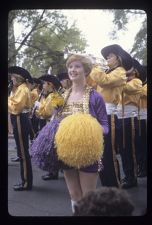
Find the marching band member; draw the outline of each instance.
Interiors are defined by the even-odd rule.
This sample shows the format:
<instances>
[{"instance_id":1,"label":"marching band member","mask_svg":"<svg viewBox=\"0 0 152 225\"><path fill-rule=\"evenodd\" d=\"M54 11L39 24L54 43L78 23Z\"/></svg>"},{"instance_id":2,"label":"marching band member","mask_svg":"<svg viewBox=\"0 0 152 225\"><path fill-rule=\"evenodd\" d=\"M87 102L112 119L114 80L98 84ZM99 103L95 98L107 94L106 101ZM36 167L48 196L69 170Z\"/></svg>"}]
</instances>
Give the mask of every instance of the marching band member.
<instances>
[{"instance_id":1,"label":"marching band member","mask_svg":"<svg viewBox=\"0 0 152 225\"><path fill-rule=\"evenodd\" d=\"M138 118L140 123L140 136L138 140L139 141L138 143L136 155L137 156L138 172L137 176L140 177L146 177L147 175L147 81L142 87L140 97L140 109L139 114L140 112L140 118Z\"/></svg>"},{"instance_id":2,"label":"marching band member","mask_svg":"<svg viewBox=\"0 0 152 225\"><path fill-rule=\"evenodd\" d=\"M40 101L40 100L42 96L43 91L42 88L42 81L38 78L31 78L33 79L33 83L31 92L32 108L30 115L31 125L30 139L31 141L32 143L32 141L37 133L38 133L39 129L39 119L40 118L36 117L35 113L35 109L34 105L36 101Z\"/></svg>"},{"instance_id":3,"label":"marching band member","mask_svg":"<svg viewBox=\"0 0 152 225\"><path fill-rule=\"evenodd\" d=\"M61 85L58 79L53 75L46 75L48 74L41 76L40 78L43 82L43 95L40 101L41 102L37 101L35 103L36 108L35 113L36 117L38 117L40 122L40 130L46 125L47 121L49 121L55 108L58 107L63 104L63 98L59 92L58 94L58 91L61 86ZM45 180L51 180L58 179L58 170L54 171L48 171L48 173L44 175L42 175L42 179Z\"/></svg>"},{"instance_id":4,"label":"marching band member","mask_svg":"<svg viewBox=\"0 0 152 225\"><path fill-rule=\"evenodd\" d=\"M29 136L30 128L29 117L29 113L31 109L31 98L30 91L27 85L26 81L32 79L31 76L28 71L23 68L16 66L11 66L13 67L9 67L8 71L11 75L11 80L13 81L13 85L17 88L16 89L8 98L8 108L11 118L11 120L13 128L13 132L15 140L17 145L17 149L20 159L20 165L21 183L14 185L14 190L16 191L31 190L32 188L33 179L31 161L29 153Z\"/></svg>"},{"instance_id":5,"label":"marching band member","mask_svg":"<svg viewBox=\"0 0 152 225\"><path fill-rule=\"evenodd\" d=\"M62 72L64 73L59 73L57 76L61 84L63 89L62 90L63 94L65 91L65 90L70 88L71 86L71 81L70 80L67 72Z\"/></svg>"},{"instance_id":6,"label":"marching band member","mask_svg":"<svg viewBox=\"0 0 152 225\"><path fill-rule=\"evenodd\" d=\"M135 65L137 70L138 70L142 84L142 88L141 88L139 104L138 109L138 118L139 134L138 138L136 142L136 151L137 169L137 176L140 177L146 177L147 175L147 73L146 69L147 70L146 66L141 65L136 59L135 61Z\"/></svg>"},{"instance_id":7,"label":"marching band member","mask_svg":"<svg viewBox=\"0 0 152 225\"><path fill-rule=\"evenodd\" d=\"M128 78L127 82L123 89L122 95L122 99L120 101L117 107L117 113L119 128L118 135L119 149L122 161L122 165L124 174L125 176L122 180L122 188L126 189L131 188L135 186L137 186L137 173L136 152L136 143L139 137L138 136L139 133L138 128L138 119L137 121L138 113L138 107L140 96L141 89L142 85L142 81L138 78L140 78L137 70L134 65L134 60L133 62L133 68L130 70L126 72L126 74Z\"/></svg>"},{"instance_id":8,"label":"marching band member","mask_svg":"<svg viewBox=\"0 0 152 225\"><path fill-rule=\"evenodd\" d=\"M116 130L117 126L116 109L121 97L121 95L123 88L126 83L127 79L126 75L126 71L132 67L132 59L130 55L118 45L114 44L115 45L111 45L104 47L100 52L107 61L107 65L109 69L105 71L98 67L94 67L91 72L90 76L97 84L97 90L103 97L105 101L108 118L110 129L109 133L105 138L105 145L103 157L103 163L104 169L100 172L100 176L101 182L103 186L112 186L121 187L120 180L120 174L119 163L116 156L117 152L116 143Z\"/></svg>"}]
</instances>

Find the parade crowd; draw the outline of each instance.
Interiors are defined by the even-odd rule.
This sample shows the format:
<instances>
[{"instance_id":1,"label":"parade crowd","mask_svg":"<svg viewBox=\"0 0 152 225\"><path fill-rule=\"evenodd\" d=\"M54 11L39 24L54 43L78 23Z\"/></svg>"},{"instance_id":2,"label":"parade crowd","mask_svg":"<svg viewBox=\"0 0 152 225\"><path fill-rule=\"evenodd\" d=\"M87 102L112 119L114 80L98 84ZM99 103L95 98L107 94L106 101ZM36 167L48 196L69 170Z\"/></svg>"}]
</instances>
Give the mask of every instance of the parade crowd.
<instances>
[{"instance_id":1,"label":"parade crowd","mask_svg":"<svg viewBox=\"0 0 152 225\"><path fill-rule=\"evenodd\" d=\"M71 203L72 212L74 216L119 216L132 215L134 207L132 202L125 189L133 188L138 186L137 177L147 177L147 69L146 65L142 65L119 45L113 44L105 47L101 49L101 53L107 63L107 69L104 69L101 64L94 61L88 56L79 54L72 54L67 58L66 65L66 70L59 74L55 75L47 73L37 77L32 75L24 68L17 66L12 66L8 68L9 85L8 88L8 132L13 133L16 145L17 153L17 157L11 160L20 162L20 169L21 183L13 185L14 191L24 191L28 190L32 191L33 181L32 163L47 172L42 177L43 180L53 180L59 178L59 171L63 172ZM121 158L124 177L121 177L118 154ZM101 184L101 188L97 188L97 182L99 178Z\"/></svg>"}]
</instances>

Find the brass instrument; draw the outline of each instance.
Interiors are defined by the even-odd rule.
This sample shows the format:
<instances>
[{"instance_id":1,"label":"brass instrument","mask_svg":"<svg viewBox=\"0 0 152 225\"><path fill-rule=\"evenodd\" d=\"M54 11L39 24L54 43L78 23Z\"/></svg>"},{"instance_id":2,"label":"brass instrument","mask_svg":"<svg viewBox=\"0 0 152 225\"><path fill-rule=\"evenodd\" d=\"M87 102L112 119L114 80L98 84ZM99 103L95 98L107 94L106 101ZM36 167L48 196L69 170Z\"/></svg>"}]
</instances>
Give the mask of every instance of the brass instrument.
<instances>
[{"instance_id":1,"label":"brass instrument","mask_svg":"<svg viewBox=\"0 0 152 225\"><path fill-rule=\"evenodd\" d=\"M11 79L8 84L8 94L10 95L11 92L13 88L13 81Z\"/></svg>"},{"instance_id":2,"label":"brass instrument","mask_svg":"<svg viewBox=\"0 0 152 225\"><path fill-rule=\"evenodd\" d=\"M34 115L37 108L38 107L34 105L34 106L31 113L31 117L32 119ZM44 90L42 90L39 95L39 97L37 101L39 102L40 101L42 96L43 96L44 92Z\"/></svg>"}]
</instances>

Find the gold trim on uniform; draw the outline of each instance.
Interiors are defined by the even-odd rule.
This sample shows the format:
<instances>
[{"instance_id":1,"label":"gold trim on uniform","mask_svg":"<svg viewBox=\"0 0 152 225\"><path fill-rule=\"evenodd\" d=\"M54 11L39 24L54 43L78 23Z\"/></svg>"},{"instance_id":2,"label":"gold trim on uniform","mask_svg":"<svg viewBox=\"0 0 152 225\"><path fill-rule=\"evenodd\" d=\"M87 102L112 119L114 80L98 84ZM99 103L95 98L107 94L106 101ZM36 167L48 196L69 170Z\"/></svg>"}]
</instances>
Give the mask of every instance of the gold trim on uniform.
<instances>
[{"instance_id":1,"label":"gold trim on uniform","mask_svg":"<svg viewBox=\"0 0 152 225\"><path fill-rule=\"evenodd\" d=\"M22 155L21 156L23 160L24 173L24 177L25 181L24 187L27 187L28 183L27 185L27 171L26 160L24 147L23 142L21 130L21 128L20 115L17 115L16 119L17 117L17 126L18 134L20 145L21 153Z\"/></svg>"},{"instance_id":2,"label":"gold trim on uniform","mask_svg":"<svg viewBox=\"0 0 152 225\"><path fill-rule=\"evenodd\" d=\"M137 174L137 164L136 160L135 145L135 130L134 117L131 117L131 124L132 130L131 128L132 136L131 134L132 140L132 152L134 164L134 174L136 178Z\"/></svg>"},{"instance_id":3,"label":"gold trim on uniform","mask_svg":"<svg viewBox=\"0 0 152 225\"><path fill-rule=\"evenodd\" d=\"M116 178L119 188L121 187L121 185L119 179L118 171L119 171L117 158L116 157L115 142L115 125L114 114L111 114L110 118L111 116L111 138L112 152L113 159L115 172Z\"/></svg>"}]
</instances>

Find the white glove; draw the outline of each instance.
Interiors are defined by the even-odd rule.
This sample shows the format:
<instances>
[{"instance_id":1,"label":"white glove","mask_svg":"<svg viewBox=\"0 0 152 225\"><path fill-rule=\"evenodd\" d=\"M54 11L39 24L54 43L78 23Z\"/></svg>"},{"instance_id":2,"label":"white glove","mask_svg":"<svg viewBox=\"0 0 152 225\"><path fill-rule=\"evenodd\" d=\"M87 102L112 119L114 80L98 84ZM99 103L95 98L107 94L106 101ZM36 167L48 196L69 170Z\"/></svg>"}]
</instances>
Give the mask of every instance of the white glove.
<instances>
[{"instance_id":1,"label":"white glove","mask_svg":"<svg viewBox=\"0 0 152 225\"><path fill-rule=\"evenodd\" d=\"M41 104L39 101L35 101L34 106L37 108L39 108Z\"/></svg>"}]
</instances>

